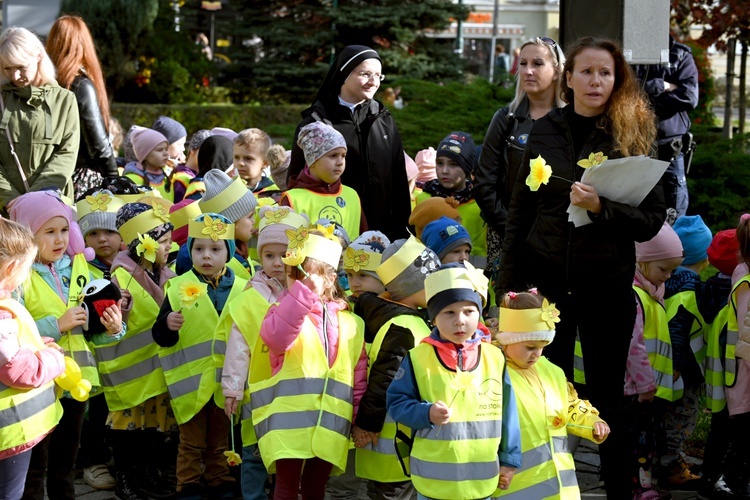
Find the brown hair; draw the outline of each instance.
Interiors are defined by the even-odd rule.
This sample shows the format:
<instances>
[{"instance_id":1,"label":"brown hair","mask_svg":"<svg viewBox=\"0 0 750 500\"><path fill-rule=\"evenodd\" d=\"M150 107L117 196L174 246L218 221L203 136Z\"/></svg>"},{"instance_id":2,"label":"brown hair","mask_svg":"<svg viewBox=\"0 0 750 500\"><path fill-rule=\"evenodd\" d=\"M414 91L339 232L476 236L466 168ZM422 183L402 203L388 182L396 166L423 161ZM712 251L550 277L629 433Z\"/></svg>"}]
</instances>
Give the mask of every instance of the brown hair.
<instances>
[{"instance_id":1,"label":"brown hair","mask_svg":"<svg viewBox=\"0 0 750 500\"><path fill-rule=\"evenodd\" d=\"M323 301L340 301L345 303L346 294L338 281L337 270L331 266L313 257L306 257L301 266L307 274L316 274L328 277L334 285L327 288L324 292L322 297ZM288 266L289 270L288 273L293 279L298 280L304 279L304 273L295 266ZM314 234L323 237L323 233L318 230L310 230L308 234Z\"/></svg>"},{"instance_id":2,"label":"brown hair","mask_svg":"<svg viewBox=\"0 0 750 500\"><path fill-rule=\"evenodd\" d=\"M77 16L65 15L57 19L50 30L46 45L46 49L57 70L57 79L61 87L69 89L77 75L82 73L91 80L96 91L97 100L106 130L109 131L110 109L100 63L90 31L83 19Z\"/></svg>"},{"instance_id":3,"label":"brown hair","mask_svg":"<svg viewBox=\"0 0 750 500\"><path fill-rule=\"evenodd\" d=\"M23 225L8 219L0 218L0 267L7 270L10 267L19 266L28 262L30 267L37 253L37 246L33 234L29 228ZM29 270L15 269L14 272L27 271ZM5 276L0 282L3 282L11 276Z\"/></svg>"},{"instance_id":4,"label":"brown hair","mask_svg":"<svg viewBox=\"0 0 750 500\"><path fill-rule=\"evenodd\" d=\"M257 149L261 155L265 158L272 143L270 136L263 130L256 128L251 128L240 131L233 141L234 144L251 149Z\"/></svg>"},{"instance_id":5,"label":"brown hair","mask_svg":"<svg viewBox=\"0 0 750 500\"><path fill-rule=\"evenodd\" d=\"M742 261L750 268L750 216L746 214L741 217L741 218L736 231L736 235L739 245L739 251Z\"/></svg>"},{"instance_id":6,"label":"brown hair","mask_svg":"<svg viewBox=\"0 0 750 500\"><path fill-rule=\"evenodd\" d=\"M501 307L519 310L542 308L544 297L533 291L529 291L527 292L507 292L502 298Z\"/></svg>"},{"instance_id":7,"label":"brown hair","mask_svg":"<svg viewBox=\"0 0 750 500\"><path fill-rule=\"evenodd\" d=\"M568 48L561 83L561 95L564 101L570 104L574 102L574 92L567 84L567 75L573 73L577 56L584 50L589 48L604 50L612 55L614 62L615 81L612 93L606 105L605 113L597 126L613 136L613 150L618 151L624 156L647 155L651 152L656 135L656 118L638 84L632 69L626 61L619 44L611 40L588 37L584 37L577 40Z\"/></svg>"}]
</instances>

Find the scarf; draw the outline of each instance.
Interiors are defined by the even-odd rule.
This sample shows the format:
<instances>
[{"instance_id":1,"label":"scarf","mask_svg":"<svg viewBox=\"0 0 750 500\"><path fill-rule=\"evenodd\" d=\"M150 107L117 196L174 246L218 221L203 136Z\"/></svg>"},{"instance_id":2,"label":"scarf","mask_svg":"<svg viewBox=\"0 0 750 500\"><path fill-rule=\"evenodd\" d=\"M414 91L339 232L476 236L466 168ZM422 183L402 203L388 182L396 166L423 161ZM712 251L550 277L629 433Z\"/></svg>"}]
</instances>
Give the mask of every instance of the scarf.
<instances>
[{"instance_id":1,"label":"scarf","mask_svg":"<svg viewBox=\"0 0 750 500\"><path fill-rule=\"evenodd\" d=\"M646 278L639 269L636 269L634 280L634 284L639 287L648 292L651 297L656 300L663 305L664 301L665 285L663 284L658 287Z\"/></svg>"},{"instance_id":2,"label":"scarf","mask_svg":"<svg viewBox=\"0 0 750 500\"><path fill-rule=\"evenodd\" d=\"M440 197L444 198L453 197L460 203L465 203L473 199L473 184L471 180L467 178L465 189L457 190L449 190L443 187L437 179L430 180L424 184L423 191L435 197Z\"/></svg>"}]
</instances>

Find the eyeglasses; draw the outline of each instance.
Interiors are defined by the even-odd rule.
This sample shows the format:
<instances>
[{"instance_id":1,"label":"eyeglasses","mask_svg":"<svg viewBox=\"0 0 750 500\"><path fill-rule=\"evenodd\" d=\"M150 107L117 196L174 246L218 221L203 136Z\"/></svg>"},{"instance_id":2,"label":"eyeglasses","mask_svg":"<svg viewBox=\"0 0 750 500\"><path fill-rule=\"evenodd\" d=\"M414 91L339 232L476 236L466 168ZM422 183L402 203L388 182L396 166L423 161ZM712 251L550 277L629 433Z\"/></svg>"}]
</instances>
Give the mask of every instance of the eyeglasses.
<instances>
[{"instance_id":1,"label":"eyeglasses","mask_svg":"<svg viewBox=\"0 0 750 500\"><path fill-rule=\"evenodd\" d=\"M367 71L362 71L358 73L359 77L366 81L368 81L371 79L382 82L385 78L385 75L378 73L374 73Z\"/></svg>"},{"instance_id":2,"label":"eyeglasses","mask_svg":"<svg viewBox=\"0 0 750 500\"><path fill-rule=\"evenodd\" d=\"M537 37L537 39L550 47L552 51L555 55L557 61L559 62L558 45L554 39L544 36L539 36L541 37Z\"/></svg>"}]
</instances>

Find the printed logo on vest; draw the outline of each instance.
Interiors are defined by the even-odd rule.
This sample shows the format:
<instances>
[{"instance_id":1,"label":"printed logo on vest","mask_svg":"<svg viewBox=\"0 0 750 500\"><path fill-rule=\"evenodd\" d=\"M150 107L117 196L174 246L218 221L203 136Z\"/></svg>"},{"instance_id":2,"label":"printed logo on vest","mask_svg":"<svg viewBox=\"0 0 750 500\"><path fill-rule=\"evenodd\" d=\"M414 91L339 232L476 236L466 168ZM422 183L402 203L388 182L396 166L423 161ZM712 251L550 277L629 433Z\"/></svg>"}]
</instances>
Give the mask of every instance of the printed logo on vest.
<instances>
[{"instance_id":1,"label":"printed logo on vest","mask_svg":"<svg viewBox=\"0 0 750 500\"><path fill-rule=\"evenodd\" d=\"M339 207L344 208L346 205L346 201L340 196L336 198L336 202Z\"/></svg>"}]
</instances>

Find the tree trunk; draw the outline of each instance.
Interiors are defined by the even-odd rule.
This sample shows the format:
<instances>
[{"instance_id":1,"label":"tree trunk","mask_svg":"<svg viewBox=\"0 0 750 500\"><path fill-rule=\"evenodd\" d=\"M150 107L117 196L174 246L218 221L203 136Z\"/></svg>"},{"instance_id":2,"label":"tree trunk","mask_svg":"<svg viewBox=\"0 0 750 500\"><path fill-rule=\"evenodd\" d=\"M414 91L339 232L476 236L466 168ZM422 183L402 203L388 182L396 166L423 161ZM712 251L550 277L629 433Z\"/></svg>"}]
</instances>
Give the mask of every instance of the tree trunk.
<instances>
[{"instance_id":1,"label":"tree trunk","mask_svg":"<svg viewBox=\"0 0 750 500\"><path fill-rule=\"evenodd\" d=\"M726 138L732 138L732 97L734 73L734 67L735 53L736 39L733 38L729 40L727 47L727 58L726 81L725 108L723 130L723 136Z\"/></svg>"},{"instance_id":2,"label":"tree trunk","mask_svg":"<svg viewBox=\"0 0 750 500\"><path fill-rule=\"evenodd\" d=\"M746 66L748 49L747 40L742 40L742 51L740 64L739 91L739 101L738 105L739 109L739 134L745 134L746 100Z\"/></svg>"}]
</instances>

